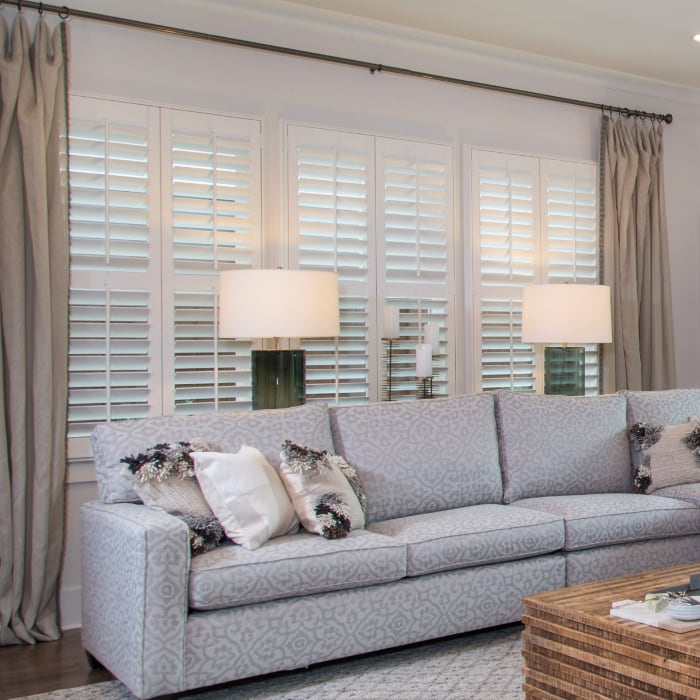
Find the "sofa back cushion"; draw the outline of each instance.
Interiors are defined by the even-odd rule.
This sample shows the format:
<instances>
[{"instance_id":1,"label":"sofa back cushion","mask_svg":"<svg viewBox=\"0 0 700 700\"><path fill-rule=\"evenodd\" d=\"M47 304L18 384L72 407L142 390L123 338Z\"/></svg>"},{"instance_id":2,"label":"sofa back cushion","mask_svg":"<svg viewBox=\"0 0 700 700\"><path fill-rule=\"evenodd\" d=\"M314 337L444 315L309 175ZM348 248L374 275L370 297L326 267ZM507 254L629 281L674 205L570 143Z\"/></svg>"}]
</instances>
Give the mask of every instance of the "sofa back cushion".
<instances>
[{"instance_id":1,"label":"sofa back cushion","mask_svg":"<svg viewBox=\"0 0 700 700\"><path fill-rule=\"evenodd\" d=\"M315 403L292 408L205 414L192 416L169 416L135 420L116 421L99 425L94 429L91 438L99 496L102 502L139 501L139 498L122 472L124 465L120 461L123 457L141 452L155 444L203 438L218 452L235 453L245 444L259 449L271 465L277 469L280 463L280 454L284 441L290 440L313 449L333 451L327 404Z\"/></svg>"},{"instance_id":2,"label":"sofa back cushion","mask_svg":"<svg viewBox=\"0 0 700 700\"><path fill-rule=\"evenodd\" d=\"M502 490L493 399L491 394L476 394L450 398L373 404L358 406L330 408L331 423L336 450L356 469L367 496L367 521L372 522L476 504L501 502Z\"/></svg>"},{"instance_id":3,"label":"sofa back cushion","mask_svg":"<svg viewBox=\"0 0 700 700\"><path fill-rule=\"evenodd\" d=\"M644 391L631 391L627 390L618 392L627 399L627 419L629 427L639 422L645 422L663 426L670 425L676 425L687 422L692 416L700 416L700 389L674 389L672 390Z\"/></svg>"},{"instance_id":4,"label":"sofa back cushion","mask_svg":"<svg viewBox=\"0 0 700 700\"><path fill-rule=\"evenodd\" d=\"M626 430L626 401L620 394L590 397L578 397L523 394L515 392L501 391L496 396L500 446L504 485L504 502L510 503L520 499L547 496L630 491L632 474Z\"/></svg>"},{"instance_id":5,"label":"sofa back cushion","mask_svg":"<svg viewBox=\"0 0 700 700\"><path fill-rule=\"evenodd\" d=\"M689 433L694 427L687 422L692 418L700 415L700 389L674 389L670 390L642 391L625 390L618 392L627 399L627 415L628 429L638 423L648 424L635 432L634 439L630 439L630 450L636 487L648 494L660 488L700 480L700 475L696 474L697 468L693 453L686 447L685 442L679 443L678 438L673 440L674 435ZM640 436L654 434L659 436L644 446ZM680 448L680 455L674 454L675 448Z\"/></svg>"}]
</instances>

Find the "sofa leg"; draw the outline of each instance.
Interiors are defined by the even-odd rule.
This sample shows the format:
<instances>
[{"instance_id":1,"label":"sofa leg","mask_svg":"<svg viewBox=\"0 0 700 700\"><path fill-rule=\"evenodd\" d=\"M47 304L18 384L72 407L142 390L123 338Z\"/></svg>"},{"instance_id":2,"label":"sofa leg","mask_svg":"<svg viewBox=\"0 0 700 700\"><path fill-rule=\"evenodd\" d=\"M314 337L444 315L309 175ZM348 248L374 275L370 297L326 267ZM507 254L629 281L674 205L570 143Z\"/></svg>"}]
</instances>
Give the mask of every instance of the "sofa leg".
<instances>
[{"instance_id":1,"label":"sofa leg","mask_svg":"<svg viewBox=\"0 0 700 700\"><path fill-rule=\"evenodd\" d=\"M95 657L91 654L89 652L85 651L87 662L90 670L100 670L105 668L101 662Z\"/></svg>"}]
</instances>

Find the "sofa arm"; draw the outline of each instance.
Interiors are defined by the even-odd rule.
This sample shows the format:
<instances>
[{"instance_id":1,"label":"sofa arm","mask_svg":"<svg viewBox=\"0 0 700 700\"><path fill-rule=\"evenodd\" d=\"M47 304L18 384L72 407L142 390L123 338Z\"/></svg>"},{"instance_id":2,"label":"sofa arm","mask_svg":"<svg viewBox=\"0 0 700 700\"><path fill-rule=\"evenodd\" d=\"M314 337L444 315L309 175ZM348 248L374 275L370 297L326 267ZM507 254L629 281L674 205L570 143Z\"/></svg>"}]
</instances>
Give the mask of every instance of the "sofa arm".
<instances>
[{"instance_id":1,"label":"sofa arm","mask_svg":"<svg viewBox=\"0 0 700 700\"><path fill-rule=\"evenodd\" d=\"M108 504L90 502L82 505L80 510L81 530L82 637L84 649L107 668L137 696L143 698L181 691L184 686L184 654L188 604L188 585L190 554L187 526L180 519L161 511L130 503Z\"/></svg>"}]
</instances>

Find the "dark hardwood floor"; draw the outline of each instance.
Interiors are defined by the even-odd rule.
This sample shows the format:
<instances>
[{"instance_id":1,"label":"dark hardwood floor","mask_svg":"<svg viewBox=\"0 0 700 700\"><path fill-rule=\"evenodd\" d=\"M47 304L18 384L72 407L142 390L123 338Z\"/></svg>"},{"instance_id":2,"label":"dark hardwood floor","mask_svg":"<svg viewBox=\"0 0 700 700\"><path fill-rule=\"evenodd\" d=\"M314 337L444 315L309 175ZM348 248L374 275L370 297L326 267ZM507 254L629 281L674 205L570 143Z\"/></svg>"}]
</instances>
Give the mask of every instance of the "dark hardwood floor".
<instances>
[{"instance_id":1,"label":"dark hardwood floor","mask_svg":"<svg viewBox=\"0 0 700 700\"><path fill-rule=\"evenodd\" d=\"M64 633L60 640L52 642L43 642L32 645L17 645L0 647L0 700L47 692L110 680L114 677L104 669L91 670L81 644L80 630L69 630Z\"/></svg>"}]
</instances>

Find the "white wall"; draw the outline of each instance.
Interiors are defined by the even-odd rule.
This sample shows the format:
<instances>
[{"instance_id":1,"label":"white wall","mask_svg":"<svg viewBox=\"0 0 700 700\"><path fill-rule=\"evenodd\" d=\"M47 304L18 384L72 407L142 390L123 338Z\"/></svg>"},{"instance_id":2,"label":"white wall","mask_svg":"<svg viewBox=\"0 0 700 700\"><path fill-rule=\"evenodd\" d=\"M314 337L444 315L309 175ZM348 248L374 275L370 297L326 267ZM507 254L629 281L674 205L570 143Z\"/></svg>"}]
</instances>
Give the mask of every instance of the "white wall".
<instances>
[{"instance_id":1,"label":"white wall","mask_svg":"<svg viewBox=\"0 0 700 700\"><path fill-rule=\"evenodd\" d=\"M476 89L358 69L98 23L71 19L71 89L76 92L221 111L262 118L264 126L264 224L267 231L284 232L281 125L285 119L453 143L458 159L466 151L463 146L493 147L554 157L598 160L600 112L594 110ZM80 8L256 41L266 42L606 104L674 114L673 124L665 128L665 164L679 386L700 386L700 369L694 358L700 334L697 310L700 295L697 262L700 258L700 167L700 94L685 89L491 49L404 31L387 33L374 24L328 22L326 14L304 9L292 12L279 0L196 1L130 0L81 0ZM67 489L67 536L61 600L63 625L67 628L80 625L78 504L96 495L91 464L71 464ZM460 184L458 220L462 221L460 256L468 255L470 235L464 198L469 183ZM275 265L279 249L267 250L265 265ZM469 274L465 275L464 294L469 295ZM461 359L468 368L468 352Z\"/></svg>"}]
</instances>

